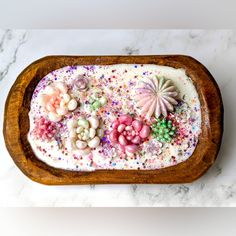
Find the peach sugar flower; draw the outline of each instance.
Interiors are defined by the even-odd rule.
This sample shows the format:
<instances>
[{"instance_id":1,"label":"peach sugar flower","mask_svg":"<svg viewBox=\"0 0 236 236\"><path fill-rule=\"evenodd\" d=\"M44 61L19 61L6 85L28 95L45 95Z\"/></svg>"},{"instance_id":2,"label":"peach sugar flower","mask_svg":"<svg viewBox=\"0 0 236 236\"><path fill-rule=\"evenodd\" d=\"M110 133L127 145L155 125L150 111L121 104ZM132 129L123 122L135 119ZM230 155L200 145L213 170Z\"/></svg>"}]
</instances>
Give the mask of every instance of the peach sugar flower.
<instances>
[{"instance_id":1,"label":"peach sugar flower","mask_svg":"<svg viewBox=\"0 0 236 236\"><path fill-rule=\"evenodd\" d=\"M78 106L78 102L68 94L68 89L65 83L61 82L56 82L51 84L46 87L44 92L40 97L40 104L43 108L46 113L47 113L49 120L56 122L60 121L63 117L71 111L75 110Z\"/></svg>"}]
</instances>

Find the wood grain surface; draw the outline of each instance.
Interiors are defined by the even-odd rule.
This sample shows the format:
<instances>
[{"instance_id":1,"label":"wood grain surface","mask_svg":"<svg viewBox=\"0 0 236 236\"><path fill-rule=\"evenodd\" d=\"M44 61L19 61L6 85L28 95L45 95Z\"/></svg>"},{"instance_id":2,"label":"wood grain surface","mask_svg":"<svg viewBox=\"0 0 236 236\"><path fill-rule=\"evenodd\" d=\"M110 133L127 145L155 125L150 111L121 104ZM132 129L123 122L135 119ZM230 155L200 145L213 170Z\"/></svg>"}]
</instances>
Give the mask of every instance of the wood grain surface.
<instances>
[{"instance_id":1,"label":"wood grain surface","mask_svg":"<svg viewBox=\"0 0 236 236\"><path fill-rule=\"evenodd\" d=\"M223 130L223 104L219 89L214 79L207 69L200 63L196 60L188 56L178 55L169 55L167 56L51 56L45 57L34 62L30 65L19 75L10 91L5 105L4 126L3 130L6 146L16 165L20 168L23 173L31 179L40 183L51 185L80 184L99 184L140 183L184 183L191 182L203 175L214 162L217 156L221 142ZM29 119L28 115L30 108L30 103L33 92L39 81L46 75L52 71L68 65L102 65L121 64L119 63L132 64L152 64L168 66L185 69L188 76L192 79L197 90L200 98L202 117L202 129L197 146L192 156L187 160L175 166L165 168L156 170L97 170L93 172L80 172L64 170L51 167L36 158L27 139L27 134L29 130Z\"/></svg>"}]
</instances>

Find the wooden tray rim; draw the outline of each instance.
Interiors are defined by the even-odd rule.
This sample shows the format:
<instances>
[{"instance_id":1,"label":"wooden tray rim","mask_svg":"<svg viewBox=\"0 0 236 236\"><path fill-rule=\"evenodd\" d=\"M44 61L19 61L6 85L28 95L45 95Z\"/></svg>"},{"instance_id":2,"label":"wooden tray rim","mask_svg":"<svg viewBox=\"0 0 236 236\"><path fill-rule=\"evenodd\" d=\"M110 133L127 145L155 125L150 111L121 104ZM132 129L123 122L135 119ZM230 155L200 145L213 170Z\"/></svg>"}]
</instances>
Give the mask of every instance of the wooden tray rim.
<instances>
[{"instance_id":1,"label":"wooden tray rim","mask_svg":"<svg viewBox=\"0 0 236 236\"><path fill-rule=\"evenodd\" d=\"M144 55L142 56L50 56L44 57L34 62L23 70L11 88L6 101L5 107L3 132L6 146L12 158L21 171L31 179L37 182L50 185L73 184L96 184L139 183L184 183L191 182L203 175L214 162L219 151L223 132L223 104L219 88L209 71L199 62L195 59L191 57L183 55ZM78 172L62 170L47 166L46 170L40 171L39 168L45 165L35 166L37 170L36 173L32 168L26 169L28 160L21 146L18 150L22 150L22 152L15 155L14 147L15 143L8 136L9 127L12 121L8 114L12 112L12 108L10 106L11 97L15 95L16 93L24 96L24 88L19 88L18 84L25 75L25 73L47 61L48 62L62 60L64 65L91 65L122 64L157 64L181 68L185 69L188 75L188 68L192 66L199 69L204 74L204 78L208 79L207 83L215 88L213 94L219 101L215 110L218 111L217 117L219 118L217 124L211 122L216 120L211 116L215 115L208 112L210 135L209 140L209 152L204 156L202 156L201 162L196 163L192 175L182 175L178 176L172 175L177 167L185 164L194 156L195 150L192 156L186 161L174 166L156 170L97 170L93 172ZM165 179L161 178L163 172L169 172L169 177ZM20 146L21 142L18 128L16 131L19 143ZM212 127L217 128L219 132L217 133L213 132ZM204 97L208 106L209 98ZM14 119L19 121L19 116L11 118ZM69 63L80 60L80 63ZM146 60L150 63L139 63ZM202 169L196 169L200 165ZM93 61L93 63L88 63L87 60L91 62ZM108 59L111 63L107 63ZM80 64L82 60L84 63ZM20 112L21 107L18 108Z\"/></svg>"}]
</instances>

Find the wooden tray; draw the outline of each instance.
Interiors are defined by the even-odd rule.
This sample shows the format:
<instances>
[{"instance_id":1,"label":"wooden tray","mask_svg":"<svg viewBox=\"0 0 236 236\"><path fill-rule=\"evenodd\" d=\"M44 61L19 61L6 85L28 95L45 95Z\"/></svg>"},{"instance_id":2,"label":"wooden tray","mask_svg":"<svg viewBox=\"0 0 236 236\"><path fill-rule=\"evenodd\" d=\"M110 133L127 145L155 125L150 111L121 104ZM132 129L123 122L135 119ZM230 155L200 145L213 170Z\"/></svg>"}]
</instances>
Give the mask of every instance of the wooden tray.
<instances>
[{"instance_id":1,"label":"wooden tray","mask_svg":"<svg viewBox=\"0 0 236 236\"><path fill-rule=\"evenodd\" d=\"M214 79L207 69L200 63L196 60L188 56L176 55L171 55L167 56L48 56L36 61L27 67L18 77L10 91L5 105L4 126L3 130L6 146L16 165L20 168L23 173L31 179L40 183L51 185L80 184L99 184L138 183L182 183L191 182L203 175L214 162L220 147L223 130L223 105L221 95L218 87ZM41 79L50 72L59 68L69 65L100 65L121 64L119 63L132 64L155 64L168 66L185 69L187 74L193 81L199 94L201 104L202 120L202 132L199 138L199 142L192 156L187 160L175 166L157 170L97 170L93 172L80 172L57 169L49 166L36 158L27 139L27 135L29 128L29 120L28 113L30 109L30 105L31 97L36 86Z\"/></svg>"}]
</instances>

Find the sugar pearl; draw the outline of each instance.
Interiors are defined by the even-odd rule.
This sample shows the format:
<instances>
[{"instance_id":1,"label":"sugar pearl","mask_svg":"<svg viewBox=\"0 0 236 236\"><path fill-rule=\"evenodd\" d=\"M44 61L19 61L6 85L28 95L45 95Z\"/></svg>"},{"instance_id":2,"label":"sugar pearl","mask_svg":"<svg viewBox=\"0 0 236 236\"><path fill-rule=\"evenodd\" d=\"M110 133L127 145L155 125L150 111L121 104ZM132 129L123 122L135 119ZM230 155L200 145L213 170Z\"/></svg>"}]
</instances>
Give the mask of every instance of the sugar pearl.
<instances>
[{"instance_id":1,"label":"sugar pearl","mask_svg":"<svg viewBox=\"0 0 236 236\"><path fill-rule=\"evenodd\" d=\"M99 137L95 136L93 139L88 142L88 146L91 148L95 148L99 146L100 142L100 141Z\"/></svg>"},{"instance_id":2,"label":"sugar pearl","mask_svg":"<svg viewBox=\"0 0 236 236\"><path fill-rule=\"evenodd\" d=\"M100 101L101 105L105 105L107 102L107 101L106 97L102 97L99 101Z\"/></svg>"},{"instance_id":3,"label":"sugar pearl","mask_svg":"<svg viewBox=\"0 0 236 236\"><path fill-rule=\"evenodd\" d=\"M147 138L148 137L150 133L150 129L149 127L150 126L144 125L139 134L140 137L143 138Z\"/></svg>"},{"instance_id":4,"label":"sugar pearl","mask_svg":"<svg viewBox=\"0 0 236 236\"><path fill-rule=\"evenodd\" d=\"M76 143L76 147L77 145L78 149L85 149L87 147L87 143L83 141L77 140Z\"/></svg>"},{"instance_id":5,"label":"sugar pearl","mask_svg":"<svg viewBox=\"0 0 236 236\"><path fill-rule=\"evenodd\" d=\"M117 129L117 131L121 133L125 128L126 126L124 124L120 124Z\"/></svg>"},{"instance_id":6,"label":"sugar pearl","mask_svg":"<svg viewBox=\"0 0 236 236\"><path fill-rule=\"evenodd\" d=\"M74 99L70 100L70 101L67 106L69 110L70 111L71 111L75 110L78 104L76 100Z\"/></svg>"},{"instance_id":7,"label":"sugar pearl","mask_svg":"<svg viewBox=\"0 0 236 236\"><path fill-rule=\"evenodd\" d=\"M118 125L119 127L120 122L117 120L115 121L114 121L112 125L113 129L117 129Z\"/></svg>"},{"instance_id":8,"label":"sugar pearl","mask_svg":"<svg viewBox=\"0 0 236 236\"><path fill-rule=\"evenodd\" d=\"M89 118L88 119L88 120L92 128L97 129L99 125L99 121L97 117L93 116Z\"/></svg>"},{"instance_id":9,"label":"sugar pearl","mask_svg":"<svg viewBox=\"0 0 236 236\"><path fill-rule=\"evenodd\" d=\"M83 127L79 126L76 130L76 134L77 132L78 134L82 132L83 131Z\"/></svg>"},{"instance_id":10,"label":"sugar pearl","mask_svg":"<svg viewBox=\"0 0 236 236\"><path fill-rule=\"evenodd\" d=\"M65 103L68 103L70 100L70 95L66 93L67 94L63 94L63 99Z\"/></svg>"},{"instance_id":11,"label":"sugar pearl","mask_svg":"<svg viewBox=\"0 0 236 236\"><path fill-rule=\"evenodd\" d=\"M118 141L118 135L117 131L113 130L115 131L112 131L109 135L109 140L114 143L117 143Z\"/></svg>"},{"instance_id":12,"label":"sugar pearl","mask_svg":"<svg viewBox=\"0 0 236 236\"><path fill-rule=\"evenodd\" d=\"M138 149L138 146L133 144L131 145L127 145L125 148L126 151L131 153L135 153Z\"/></svg>"},{"instance_id":13,"label":"sugar pearl","mask_svg":"<svg viewBox=\"0 0 236 236\"><path fill-rule=\"evenodd\" d=\"M136 144L140 144L141 142L141 138L139 136L135 136L132 140L132 143Z\"/></svg>"},{"instance_id":14,"label":"sugar pearl","mask_svg":"<svg viewBox=\"0 0 236 236\"><path fill-rule=\"evenodd\" d=\"M120 135L118 139L119 143L124 146L128 144L127 140L126 139L123 135Z\"/></svg>"},{"instance_id":15,"label":"sugar pearl","mask_svg":"<svg viewBox=\"0 0 236 236\"><path fill-rule=\"evenodd\" d=\"M122 123L126 124L127 125L131 125L132 123L132 117L129 115L123 115L119 117L119 122Z\"/></svg>"},{"instance_id":16,"label":"sugar pearl","mask_svg":"<svg viewBox=\"0 0 236 236\"><path fill-rule=\"evenodd\" d=\"M65 108L66 104L65 100L61 100L60 102L60 106L61 108Z\"/></svg>"},{"instance_id":17,"label":"sugar pearl","mask_svg":"<svg viewBox=\"0 0 236 236\"><path fill-rule=\"evenodd\" d=\"M54 111L54 108L51 103L49 103L46 105L46 109L49 111Z\"/></svg>"},{"instance_id":18,"label":"sugar pearl","mask_svg":"<svg viewBox=\"0 0 236 236\"><path fill-rule=\"evenodd\" d=\"M102 129L98 129L97 132L98 137L101 138L104 136L104 130Z\"/></svg>"},{"instance_id":19,"label":"sugar pearl","mask_svg":"<svg viewBox=\"0 0 236 236\"><path fill-rule=\"evenodd\" d=\"M126 126L125 129L127 131L132 131L133 130L131 126Z\"/></svg>"},{"instance_id":20,"label":"sugar pearl","mask_svg":"<svg viewBox=\"0 0 236 236\"><path fill-rule=\"evenodd\" d=\"M139 132L141 130L142 126L142 122L138 120L134 120L132 123L132 125L135 130L135 131Z\"/></svg>"},{"instance_id":21,"label":"sugar pearl","mask_svg":"<svg viewBox=\"0 0 236 236\"><path fill-rule=\"evenodd\" d=\"M89 131L89 136L91 139L95 137L96 133L96 130L94 128L90 128Z\"/></svg>"},{"instance_id":22,"label":"sugar pearl","mask_svg":"<svg viewBox=\"0 0 236 236\"><path fill-rule=\"evenodd\" d=\"M55 91L54 87L53 87L49 85L49 86L46 87L44 92L47 94L49 94L49 95L54 93Z\"/></svg>"}]
</instances>

